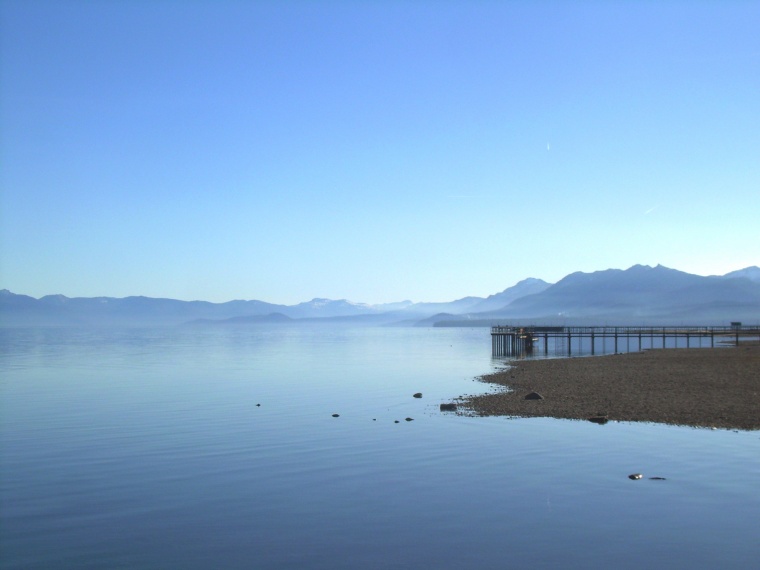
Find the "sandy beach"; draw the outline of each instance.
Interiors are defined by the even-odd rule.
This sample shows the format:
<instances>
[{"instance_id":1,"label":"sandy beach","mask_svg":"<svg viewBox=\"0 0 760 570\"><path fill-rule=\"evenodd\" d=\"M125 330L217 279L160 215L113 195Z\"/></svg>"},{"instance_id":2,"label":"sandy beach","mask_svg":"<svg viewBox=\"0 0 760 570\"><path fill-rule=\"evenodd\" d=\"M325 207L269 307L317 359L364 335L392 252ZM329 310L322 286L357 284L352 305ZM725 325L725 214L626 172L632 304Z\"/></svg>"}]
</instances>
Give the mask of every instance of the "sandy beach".
<instances>
[{"instance_id":1,"label":"sandy beach","mask_svg":"<svg viewBox=\"0 0 760 570\"><path fill-rule=\"evenodd\" d=\"M695 349L666 349L592 357L512 361L509 369L481 377L481 381L505 387L487 395L463 396L459 404L470 413L486 416L549 417L584 420L652 422L687 426L750 430L760 430L760 344L735 347ZM532 392L538 393L543 399L525 399Z\"/></svg>"}]
</instances>

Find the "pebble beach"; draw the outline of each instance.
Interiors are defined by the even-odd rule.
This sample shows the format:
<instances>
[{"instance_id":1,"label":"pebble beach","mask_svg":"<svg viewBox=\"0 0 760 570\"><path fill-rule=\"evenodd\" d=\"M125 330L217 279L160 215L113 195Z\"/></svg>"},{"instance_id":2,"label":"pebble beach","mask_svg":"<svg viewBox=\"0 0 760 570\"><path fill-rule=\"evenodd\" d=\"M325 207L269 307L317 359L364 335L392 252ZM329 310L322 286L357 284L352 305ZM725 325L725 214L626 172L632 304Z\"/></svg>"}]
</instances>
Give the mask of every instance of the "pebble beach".
<instances>
[{"instance_id":1,"label":"pebble beach","mask_svg":"<svg viewBox=\"0 0 760 570\"><path fill-rule=\"evenodd\" d=\"M509 368L480 378L480 380L501 387L492 393L461 397L459 404L468 413L484 416L543 417L596 421L603 424L607 421L646 422L724 429L760 430L760 345L754 343L734 347L648 350L641 352L590 357L511 361ZM531 393L535 399L525 399Z\"/></svg>"}]
</instances>

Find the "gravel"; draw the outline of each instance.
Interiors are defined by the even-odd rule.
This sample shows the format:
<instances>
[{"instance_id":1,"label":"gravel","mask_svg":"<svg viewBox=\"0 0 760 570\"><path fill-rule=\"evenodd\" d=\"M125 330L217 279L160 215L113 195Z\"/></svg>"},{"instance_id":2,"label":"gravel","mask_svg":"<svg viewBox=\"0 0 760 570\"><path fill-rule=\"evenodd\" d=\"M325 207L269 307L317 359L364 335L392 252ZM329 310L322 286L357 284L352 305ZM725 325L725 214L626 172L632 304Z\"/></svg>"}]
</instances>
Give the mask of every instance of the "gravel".
<instances>
[{"instance_id":1,"label":"gravel","mask_svg":"<svg viewBox=\"0 0 760 570\"><path fill-rule=\"evenodd\" d=\"M481 377L481 381L498 385L498 391L484 395L464 396L459 399L461 413L485 416L550 417L582 420L648 422L690 426L748 430L760 430L760 344L735 347L649 350L642 352L591 357L512 361L509 369ZM540 394L542 399L525 399L532 392Z\"/></svg>"}]
</instances>

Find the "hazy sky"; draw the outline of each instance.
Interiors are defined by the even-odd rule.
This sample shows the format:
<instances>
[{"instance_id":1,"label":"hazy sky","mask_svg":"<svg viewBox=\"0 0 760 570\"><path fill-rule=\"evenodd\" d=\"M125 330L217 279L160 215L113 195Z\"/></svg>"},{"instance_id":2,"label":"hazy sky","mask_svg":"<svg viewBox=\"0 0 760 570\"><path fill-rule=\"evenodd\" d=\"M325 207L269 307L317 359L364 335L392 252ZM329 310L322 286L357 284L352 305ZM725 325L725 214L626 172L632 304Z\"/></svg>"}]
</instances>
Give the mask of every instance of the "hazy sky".
<instances>
[{"instance_id":1,"label":"hazy sky","mask_svg":"<svg viewBox=\"0 0 760 570\"><path fill-rule=\"evenodd\" d=\"M526 2L301 1L282 2L2 0L0 95L0 287L28 295L111 296L141 295L217 301L252 299L291 304L318 296L371 303L404 300L446 301L468 295L488 296L530 275L554 282L568 273L657 263L698 274L716 274L760 263L760 2Z\"/></svg>"}]
</instances>

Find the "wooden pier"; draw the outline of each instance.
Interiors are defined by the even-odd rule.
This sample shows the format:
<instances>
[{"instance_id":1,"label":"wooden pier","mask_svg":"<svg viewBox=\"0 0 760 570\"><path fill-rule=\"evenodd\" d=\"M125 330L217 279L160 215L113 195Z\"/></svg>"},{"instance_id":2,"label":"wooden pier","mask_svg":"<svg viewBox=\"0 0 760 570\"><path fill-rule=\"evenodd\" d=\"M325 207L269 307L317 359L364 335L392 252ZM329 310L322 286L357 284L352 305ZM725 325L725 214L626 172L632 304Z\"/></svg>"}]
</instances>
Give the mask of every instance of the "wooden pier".
<instances>
[{"instance_id":1,"label":"wooden pier","mask_svg":"<svg viewBox=\"0 0 760 570\"><path fill-rule=\"evenodd\" d=\"M760 326L743 326L738 322L729 326L605 326L601 327L587 326L493 326L491 330L493 357L531 355L542 352L549 355L550 340L554 345L552 353L570 356L574 354L595 354L598 350L598 341L602 340L602 353L608 352L607 343L611 344L610 348L616 353L620 351L630 352L633 343L633 350L638 351L648 348L665 348L669 347L690 348L694 346L704 347L709 339L709 346L714 348L716 340L738 344L740 339L760 339Z\"/></svg>"}]
</instances>

